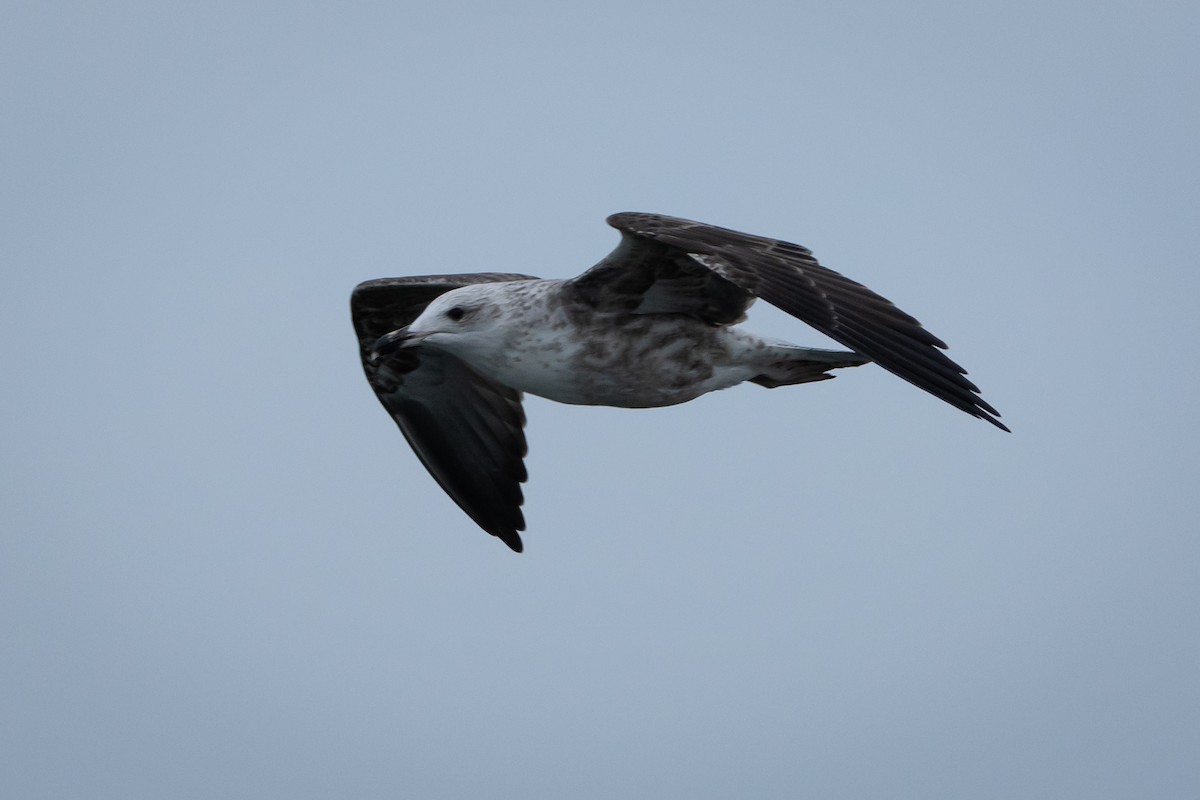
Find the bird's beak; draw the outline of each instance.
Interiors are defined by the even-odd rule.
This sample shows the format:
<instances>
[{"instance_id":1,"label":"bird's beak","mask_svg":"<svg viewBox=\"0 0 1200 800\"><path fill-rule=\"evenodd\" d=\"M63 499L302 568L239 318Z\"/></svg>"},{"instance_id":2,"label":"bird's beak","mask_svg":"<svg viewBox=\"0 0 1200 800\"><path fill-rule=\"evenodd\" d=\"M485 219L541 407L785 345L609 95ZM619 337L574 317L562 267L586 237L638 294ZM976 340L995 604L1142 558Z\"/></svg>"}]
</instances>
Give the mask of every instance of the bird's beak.
<instances>
[{"instance_id":1,"label":"bird's beak","mask_svg":"<svg viewBox=\"0 0 1200 800\"><path fill-rule=\"evenodd\" d=\"M386 356L402 348L416 346L426 335L412 332L406 327L389 332L380 338L371 346L369 357L372 363L382 356Z\"/></svg>"}]
</instances>

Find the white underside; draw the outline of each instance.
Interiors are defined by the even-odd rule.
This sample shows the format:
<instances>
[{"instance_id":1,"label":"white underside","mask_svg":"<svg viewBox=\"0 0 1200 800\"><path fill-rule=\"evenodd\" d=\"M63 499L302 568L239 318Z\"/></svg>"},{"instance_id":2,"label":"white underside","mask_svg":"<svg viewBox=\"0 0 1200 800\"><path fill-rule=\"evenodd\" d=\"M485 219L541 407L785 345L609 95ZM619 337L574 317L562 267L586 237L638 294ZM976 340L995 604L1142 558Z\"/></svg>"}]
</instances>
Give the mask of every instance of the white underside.
<instances>
[{"instance_id":1,"label":"white underside","mask_svg":"<svg viewBox=\"0 0 1200 800\"><path fill-rule=\"evenodd\" d=\"M682 314L651 314L620 311L595 312L558 302L556 281L529 281L463 287L440 297L410 326L410 331L424 334L423 346L440 348L466 361L479 373L526 393L569 404L626 407L659 407L685 402L712 391L727 388L777 369L780 363L814 356L816 362L847 354L811 349L757 336L738 327L715 326ZM462 323L444 319L445 308L460 303L478 308Z\"/></svg>"},{"instance_id":2,"label":"white underside","mask_svg":"<svg viewBox=\"0 0 1200 800\"><path fill-rule=\"evenodd\" d=\"M678 317L641 317L629 331L613 330L608 342L598 343L595 337L565 336L566 330L543 327L525 329L500 353L491 353L487 358L467 358L477 370L518 390L567 404L627 407L660 407L685 402L712 391L732 387L762 373L768 363L799 357L808 350L785 343L763 339L741 329L713 327L688 320L683 330Z\"/></svg>"}]
</instances>

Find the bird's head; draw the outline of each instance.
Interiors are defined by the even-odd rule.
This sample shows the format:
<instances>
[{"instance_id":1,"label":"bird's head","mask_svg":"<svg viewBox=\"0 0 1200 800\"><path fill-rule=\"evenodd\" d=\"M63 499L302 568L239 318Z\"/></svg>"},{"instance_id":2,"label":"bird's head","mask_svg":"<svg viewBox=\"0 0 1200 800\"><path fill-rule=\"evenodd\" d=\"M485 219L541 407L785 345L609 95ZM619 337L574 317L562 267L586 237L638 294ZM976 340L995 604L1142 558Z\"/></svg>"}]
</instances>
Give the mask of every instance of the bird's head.
<instances>
[{"instance_id":1,"label":"bird's head","mask_svg":"<svg viewBox=\"0 0 1200 800\"><path fill-rule=\"evenodd\" d=\"M436 347L470 361L472 356L495 346L500 319L496 303L496 284L475 284L450 291L435 298L410 325L383 335L372 347L372 360L402 348L414 347L419 345Z\"/></svg>"}]
</instances>

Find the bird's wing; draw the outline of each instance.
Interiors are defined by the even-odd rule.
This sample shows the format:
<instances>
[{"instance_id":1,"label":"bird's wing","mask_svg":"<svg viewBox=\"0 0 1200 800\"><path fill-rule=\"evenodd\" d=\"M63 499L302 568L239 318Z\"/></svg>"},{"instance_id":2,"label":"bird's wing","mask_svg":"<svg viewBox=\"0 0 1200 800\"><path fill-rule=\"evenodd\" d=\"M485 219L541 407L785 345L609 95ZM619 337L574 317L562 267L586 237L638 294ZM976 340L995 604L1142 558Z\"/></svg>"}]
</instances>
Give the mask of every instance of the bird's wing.
<instances>
[{"instance_id":1,"label":"bird's wing","mask_svg":"<svg viewBox=\"0 0 1200 800\"><path fill-rule=\"evenodd\" d=\"M452 289L476 283L531 279L525 275L488 273L480 274L378 279L359 284L351 295L351 312L366 378L425 467L447 493L479 526L519 553L523 546L518 531L524 529L522 484L527 477L523 461L527 448L520 391L482 376L455 357L432 348L410 347L371 359L371 347L382 335L410 324L435 297Z\"/></svg>"},{"instance_id":2,"label":"bird's wing","mask_svg":"<svg viewBox=\"0 0 1200 800\"><path fill-rule=\"evenodd\" d=\"M623 224L620 219L630 216L667 220L671 218L643 215L618 214L608 218L608 222L622 230L622 238L617 248L598 264L576 278L566 282L564 288L574 300L597 309L623 310L635 313L673 313L686 314L716 325L728 325L743 321L747 310L757 297L753 288L727 278L702 263L692 249L659 242Z\"/></svg>"},{"instance_id":3,"label":"bird's wing","mask_svg":"<svg viewBox=\"0 0 1200 800\"><path fill-rule=\"evenodd\" d=\"M1008 431L998 419L999 412L980 397L978 388L965 377L966 371L942 352L947 345L881 295L819 264L808 249L794 244L673 217L641 213L619 213L606 220L623 234L621 244L606 259L568 284L576 287L577 299L597 307L620 306L637 311L639 303L656 305L648 311L691 313L719 325L735 321L737 295L758 296L868 358L893 373L963 411ZM697 314L708 303L719 309L717 313Z\"/></svg>"}]
</instances>

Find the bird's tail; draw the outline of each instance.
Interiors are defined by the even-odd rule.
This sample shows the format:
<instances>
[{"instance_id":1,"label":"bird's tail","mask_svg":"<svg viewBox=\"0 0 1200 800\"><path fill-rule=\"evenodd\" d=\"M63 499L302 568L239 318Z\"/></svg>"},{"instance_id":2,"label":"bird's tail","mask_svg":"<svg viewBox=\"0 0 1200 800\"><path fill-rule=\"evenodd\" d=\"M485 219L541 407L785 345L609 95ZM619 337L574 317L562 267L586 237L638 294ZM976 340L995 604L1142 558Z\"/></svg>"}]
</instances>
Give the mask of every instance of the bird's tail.
<instances>
[{"instance_id":1,"label":"bird's tail","mask_svg":"<svg viewBox=\"0 0 1200 800\"><path fill-rule=\"evenodd\" d=\"M850 351L839 351L790 346L778 348L779 359L768 364L762 373L750 379L754 383L768 388L827 380L836 376L827 373L833 369L858 366L869 363L870 359Z\"/></svg>"}]
</instances>

